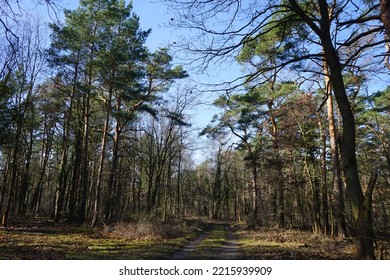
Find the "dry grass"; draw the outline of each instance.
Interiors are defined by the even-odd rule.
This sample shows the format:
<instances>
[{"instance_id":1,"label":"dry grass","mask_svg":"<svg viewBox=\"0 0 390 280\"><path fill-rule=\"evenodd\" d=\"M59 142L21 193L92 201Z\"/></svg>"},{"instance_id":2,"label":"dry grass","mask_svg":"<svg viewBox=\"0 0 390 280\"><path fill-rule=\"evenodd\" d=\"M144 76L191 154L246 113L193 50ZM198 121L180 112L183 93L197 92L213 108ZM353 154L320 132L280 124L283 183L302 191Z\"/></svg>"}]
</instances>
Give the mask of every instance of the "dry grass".
<instances>
[{"instance_id":1,"label":"dry grass","mask_svg":"<svg viewBox=\"0 0 390 280\"><path fill-rule=\"evenodd\" d=\"M150 241L160 241L170 239L179 238L190 234L194 232L199 228L205 226L199 221L193 220L175 221L171 221L168 223L164 223L160 221L141 220L129 223L118 223L114 225L110 226L105 226L102 231L103 236L114 238L124 238L129 240Z\"/></svg>"},{"instance_id":2,"label":"dry grass","mask_svg":"<svg viewBox=\"0 0 390 280\"><path fill-rule=\"evenodd\" d=\"M194 221L177 221L168 224L144 221L128 224L118 224L114 226L102 228L79 227L36 220L32 221L15 223L6 229L0 229L0 260L5 259L42 260L55 259L59 260L66 259L147 259L167 259L182 246L193 233L201 223ZM180 234L188 232L189 234L180 236Z\"/></svg>"},{"instance_id":3,"label":"dry grass","mask_svg":"<svg viewBox=\"0 0 390 280\"><path fill-rule=\"evenodd\" d=\"M6 229L0 229L0 259L167 259L184 246L188 241L201 233L201 229L206 229L210 221L188 220L178 220L167 223L144 220L130 223L120 223L102 228L77 227L63 224L58 225L47 221L34 221L14 223ZM336 239L315 235L311 233L297 230L270 229L264 228L249 229L240 225L235 227L235 232L239 240L243 259L271 260L276 259L288 260L293 259L354 259L354 243L349 239ZM390 259L390 244L387 236L383 236L381 241L376 242L377 252L381 251L381 259ZM223 230L218 230L212 242L203 248L207 253L217 252L221 241L224 237Z\"/></svg>"},{"instance_id":4,"label":"dry grass","mask_svg":"<svg viewBox=\"0 0 390 280\"><path fill-rule=\"evenodd\" d=\"M323 260L345 260L354 259L356 254L354 241L350 238L332 238L320 235L316 235L307 231L270 228L262 228L252 229L245 228L242 224L236 227L236 232L240 238L240 245L246 259L264 259L295 260L308 260L312 259ZM390 238L383 238L375 242L376 255L377 259L390 259Z\"/></svg>"},{"instance_id":5,"label":"dry grass","mask_svg":"<svg viewBox=\"0 0 390 280\"><path fill-rule=\"evenodd\" d=\"M247 230L241 229L237 231L240 238L240 245L246 259L270 259L293 260L309 259L330 260L353 259L354 255L354 243L349 239L334 239L322 236L314 235L312 233L296 230L272 229L265 229L262 228L254 230Z\"/></svg>"}]
</instances>

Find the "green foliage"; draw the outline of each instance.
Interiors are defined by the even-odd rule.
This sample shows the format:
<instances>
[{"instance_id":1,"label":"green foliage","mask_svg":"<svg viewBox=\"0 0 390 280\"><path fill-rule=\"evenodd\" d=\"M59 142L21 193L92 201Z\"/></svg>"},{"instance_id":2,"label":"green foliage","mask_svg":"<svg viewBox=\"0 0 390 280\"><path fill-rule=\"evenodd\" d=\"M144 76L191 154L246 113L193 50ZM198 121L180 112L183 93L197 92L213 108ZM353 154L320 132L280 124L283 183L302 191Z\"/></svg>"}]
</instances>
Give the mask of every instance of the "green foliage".
<instances>
[{"instance_id":1,"label":"green foliage","mask_svg":"<svg viewBox=\"0 0 390 280\"><path fill-rule=\"evenodd\" d=\"M153 78L161 78L165 80L169 80L173 77L182 78L189 76L187 74L180 65L172 69L172 57L169 53L169 48L159 48L155 53L151 54L151 59L149 64L147 68L148 75Z\"/></svg>"},{"instance_id":2,"label":"green foliage","mask_svg":"<svg viewBox=\"0 0 390 280\"><path fill-rule=\"evenodd\" d=\"M364 107L364 110L359 110L357 117L357 121L359 125L358 134L359 132L359 145L364 153L358 154L364 157L369 157L371 168L378 168L382 166L382 168L390 167L390 141L389 143L390 135L390 119L389 115L390 109L390 90L389 86L386 90L375 92L370 98L364 98L360 103L360 107ZM363 158L361 162L365 162L368 158ZM383 155L386 160L383 162Z\"/></svg>"},{"instance_id":3,"label":"green foliage","mask_svg":"<svg viewBox=\"0 0 390 280\"><path fill-rule=\"evenodd\" d=\"M236 60L241 63L246 63L255 68L265 68L270 67L270 69L278 64L291 59L292 58L296 58L306 53L305 43L303 38L308 38L310 35L307 29L299 20L297 16L290 12L282 10L285 8L280 8L281 10L268 19L267 23L263 25L261 30L258 30L257 34L253 35L245 40L241 51Z\"/></svg>"},{"instance_id":4,"label":"green foliage","mask_svg":"<svg viewBox=\"0 0 390 280\"><path fill-rule=\"evenodd\" d=\"M390 111L390 87L388 87L388 88L382 91L377 92L374 96L373 100L374 106L374 110L380 113L389 113Z\"/></svg>"},{"instance_id":5,"label":"green foliage","mask_svg":"<svg viewBox=\"0 0 390 280\"><path fill-rule=\"evenodd\" d=\"M122 0L89 0L80 2L80 6L75 11L65 10L65 22L61 24L52 24L51 46L48 50L49 62L56 72L56 82L61 86L68 112L64 112L65 119L63 125L69 138L62 143L70 142L77 161L81 151L85 151L86 147L94 146L99 153L99 139L103 128L103 135L100 167L98 192L104 192L99 202L105 209L105 216L110 217L115 207L114 199L118 199L122 196L114 194L122 172L117 166L122 157L129 161L130 155L123 156L123 146L128 146L129 135L136 122L147 113L155 117L162 113L156 102L167 92L174 81L188 76L181 66L174 66L168 48L160 49L151 54L144 43L152 30L141 30L138 16L132 13L132 5ZM87 151L82 155L84 173L81 180L90 174L85 163L96 157L96 153ZM77 185L80 180L78 173L74 171L70 176L72 185ZM183 125L182 116L170 114L168 117ZM113 157L109 158L105 151L110 146ZM103 174L109 174L107 182L102 179ZM131 152L127 148L126 153ZM99 209L95 209L95 215Z\"/></svg>"},{"instance_id":6,"label":"green foliage","mask_svg":"<svg viewBox=\"0 0 390 280\"><path fill-rule=\"evenodd\" d=\"M9 100L12 95L14 90L10 84L9 85L8 80L7 76L4 80L0 81L0 146L4 145L4 144L8 143L8 138L10 135L10 131L12 124L12 111L9 105L10 100Z\"/></svg>"},{"instance_id":7,"label":"green foliage","mask_svg":"<svg viewBox=\"0 0 390 280\"><path fill-rule=\"evenodd\" d=\"M214 105L225 110L220 116L214 116L212 123L216 123L213 128L210 124L202 133L204 134L215 135L218 131L221 135L228 133L223 131L227 129L244 142L251 141L252 138L260 137L253 143L261 143L260 139L264 133L270 135L271 132L265 130L269 121L270 115L276 106L284 100L287 96L296 92L296 85L292 82L286 82L273 85L269 84L260 85L255 87L249 88L245 94L223 95L214 101ZM237 146L243 147L242 143Z\"/></svg>"}]
</instances>

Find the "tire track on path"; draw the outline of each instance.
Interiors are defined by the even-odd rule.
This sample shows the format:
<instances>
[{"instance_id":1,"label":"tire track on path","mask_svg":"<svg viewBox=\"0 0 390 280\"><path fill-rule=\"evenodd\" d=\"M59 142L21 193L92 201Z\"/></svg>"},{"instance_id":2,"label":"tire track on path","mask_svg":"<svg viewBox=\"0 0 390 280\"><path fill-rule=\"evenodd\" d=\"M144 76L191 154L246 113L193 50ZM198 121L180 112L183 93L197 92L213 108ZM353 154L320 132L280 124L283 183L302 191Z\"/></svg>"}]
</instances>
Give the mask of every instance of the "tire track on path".
<instances>
[{"instance_id":1,"label":"tire track on path","mask_svg":"<svg viewBox=\"0 0 390 280\"><path fill-rule=\"evenodd\" d=\"M210 225L207 229L206 231L196 238L188 243L184 248L174 254L171 258L173 260L187 260L192 259L191 255L205 239L209 236L211 232L214 228L214 225Z\"/></svg>"},{"instance_id":2,"label":"tire track on path","mask_svg":"<svg viewBox=\"0 0 390 280\"><path fill-rule=\"evenodd\" d=\"M207 259L230 260L236 260L242 257L238 240L236 236L231 229L229 225L225 224L224 226L225 236L225 240L218 249L215 255ZM188 243L185 247L176 253L170 258L173 260L189 260L194 258L192 253L196 251L201 243L209 237L212 231L216 228L216 224L210 224L207 230L202 234L193 240Z\"/></svg>"},{"instance_id":3,"label":"tire track on path","mask_svg":"<svg viewBox=\"0 0 390 280\"><path fill-rule=\"evenodd\" d=\"M237 236L234 234L229 225L225 225L226 240L222 246L219 254L219 258L217 259L224 260L236 260L241 259L242 255L240 249Z\"/></svg>"}]
</instances>

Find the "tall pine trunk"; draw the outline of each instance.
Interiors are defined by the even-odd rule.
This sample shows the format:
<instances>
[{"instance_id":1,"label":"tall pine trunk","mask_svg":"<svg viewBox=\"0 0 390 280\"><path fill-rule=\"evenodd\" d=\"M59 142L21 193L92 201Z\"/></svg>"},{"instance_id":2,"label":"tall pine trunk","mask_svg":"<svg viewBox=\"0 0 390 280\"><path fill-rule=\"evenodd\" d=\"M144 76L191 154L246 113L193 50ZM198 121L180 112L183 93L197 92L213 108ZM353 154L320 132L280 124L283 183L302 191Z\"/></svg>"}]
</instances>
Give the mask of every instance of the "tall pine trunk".
<instances>
[{"instance_id":1,"label":"tall pine trunk","mask_svg":"<svg viewBox=\"0 0 390 280\"><path fill-rule=\"evenodd\" d=\"M327 114L329 133L329 137L332 166L333 176L333 190L336 191L336 198L337 202L336 206L337 236L344 237L346 233L345 211L344 194L344 188L342 180L337 139L337 131L335 122L332 91L332 87L329 70L326 61L324 61L325 87L326 91L327 103Z\"/></svg>"},{"instance_id":2,"label":"tall pine trunk","mask_svg":"<svg viewBox=\"0 0 390 280\"><path fill-rule=\"evenodd\" d=\"M342 119L343 134L341 138L340 145L342 163L347 190L351 206L352 213L356 228L358 244L358 258L365 259L375 259L372 234L370 230L372 223L370 215L362 215L361 210L361 206L363 205L364 197L358 174L356 151L356 144L355 119L346 91L342 74L342 69L337 52L333 46L329 30L329 20L324 18L325 11L328 18L328 6L325 0L320 0L322 15L321 29L322 29L321 39L325 54L326 61L329 67L331 80L335 96Z\"/></svg>"},{"instance_id":3,"label":"tall pine trunk","mask_svg":"<svg viewBox=\"0 0 390 280\"><path fill-rule=\"evenodd\" d=\"M356 135L355 120L351 105L349 101L344 82L342 72L342 67L338 53L333 44L331 33L331 10L326 0L317 0L319 9L319 25L303 10L296 0L289 0L291 8L319 37L324 53L324 57L329 69L330 79L336 100L342 119L342 127L343 133L340 139L340 148L343 171L348 195L350 202L353 219L356 226L356 233L358 258L365 259L375 259L374 252L372 235L367 235L372 224L370 215L360 215L361 206L363 205L364 197L359 177L356 154Z\"/></svg>"},{"instance_id":4,"label":"tall pine trunk","mask_svg":"<svg viewBox=\"0 0 390 280\"><path fill-rule=\"evenodd\" d=\"M95 193L95 197L93 209L93 218L91 223L92 225L96 225L100 209L99 208L101 192L103 177L103 172L105 161L105 155L107 143L107 137L109 126L110 115L112 98L112 89L110 89L106 105L106 113L103 130L102 135L101 149L98 170L97 179Z\"/></svg>"}]
</instances>

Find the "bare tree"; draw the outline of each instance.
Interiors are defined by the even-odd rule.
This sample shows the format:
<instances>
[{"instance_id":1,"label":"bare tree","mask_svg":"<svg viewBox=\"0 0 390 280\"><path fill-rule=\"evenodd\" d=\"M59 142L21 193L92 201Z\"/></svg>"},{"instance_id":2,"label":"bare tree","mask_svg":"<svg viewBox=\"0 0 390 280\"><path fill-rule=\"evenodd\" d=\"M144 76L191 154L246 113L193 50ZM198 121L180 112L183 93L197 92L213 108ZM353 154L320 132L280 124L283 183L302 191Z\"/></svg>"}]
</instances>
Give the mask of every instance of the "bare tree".
<instances>
[{"instance_id":1,"label":"bare tree","mask_svg":"<svg viewBox=\"0 0 390 280\"><path fill-rule=\"evenodd\" d=\"M30 184L31 168L32 150L34 138L34 132L37 122L34 103L38 81L45 64L45 60L42 54L43 44L43 35L39 21L31 17L26 17L29 19L21 23L17 32L19 39L13 56L15 60L13 63L16 69L10 69L8 74L13 85L13 91L9 99L9 107L13 112L12 125L12 143L9 147L10 159L9 165L10 175L7 194L7 203L3 214L2 223L5 227L7 223L9 214L14 209L18 208L18 213L23 216L26 212L26 208L28 188ZM14 197L15 192L18 192L18 197Z\"/></svg>"}]
</instances>

